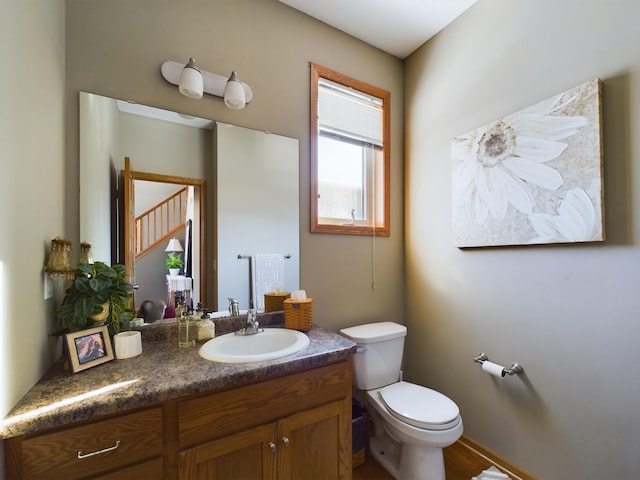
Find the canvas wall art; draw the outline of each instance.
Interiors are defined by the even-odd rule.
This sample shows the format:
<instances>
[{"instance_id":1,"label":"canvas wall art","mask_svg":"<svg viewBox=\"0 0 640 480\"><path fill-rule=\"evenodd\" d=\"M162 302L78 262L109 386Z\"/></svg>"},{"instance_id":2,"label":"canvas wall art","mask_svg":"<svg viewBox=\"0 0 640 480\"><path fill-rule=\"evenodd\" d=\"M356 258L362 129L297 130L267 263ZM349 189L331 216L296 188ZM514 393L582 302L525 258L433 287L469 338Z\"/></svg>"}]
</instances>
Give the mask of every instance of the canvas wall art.
<instances>
[{"instance_id":1,"label":"canvas wall art","mask_svg":"<svg viewBox=\"0 0 640 480\"><path fill-rule=\"evenodd\" d=\"M603 241L604 237L603 204L601 101L601 81L595 79L455 138L452 143L453 239L457 247L470 247Z\"/></svg>"}]
</instances>

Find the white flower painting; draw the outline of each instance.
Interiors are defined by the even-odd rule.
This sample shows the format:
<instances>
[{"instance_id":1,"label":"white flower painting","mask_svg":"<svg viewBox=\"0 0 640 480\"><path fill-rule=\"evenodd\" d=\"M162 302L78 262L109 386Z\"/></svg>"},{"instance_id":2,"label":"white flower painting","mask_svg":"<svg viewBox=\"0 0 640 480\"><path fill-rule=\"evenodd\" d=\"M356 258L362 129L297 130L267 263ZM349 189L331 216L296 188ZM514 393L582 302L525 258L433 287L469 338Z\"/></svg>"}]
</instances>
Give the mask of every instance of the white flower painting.
<instances>
[{"instance_id":1,"label":"white flower painting","mask_svg":"<svg viewBox=\"0 0 640 480\"><path fill-rule=\"evenodd\" d=\"M453 179L453 235L456 246L465 247L599 241L604 240L602 204L601 84L596 79L458 137L452 141Z\"/></svg>"}]
</instances>

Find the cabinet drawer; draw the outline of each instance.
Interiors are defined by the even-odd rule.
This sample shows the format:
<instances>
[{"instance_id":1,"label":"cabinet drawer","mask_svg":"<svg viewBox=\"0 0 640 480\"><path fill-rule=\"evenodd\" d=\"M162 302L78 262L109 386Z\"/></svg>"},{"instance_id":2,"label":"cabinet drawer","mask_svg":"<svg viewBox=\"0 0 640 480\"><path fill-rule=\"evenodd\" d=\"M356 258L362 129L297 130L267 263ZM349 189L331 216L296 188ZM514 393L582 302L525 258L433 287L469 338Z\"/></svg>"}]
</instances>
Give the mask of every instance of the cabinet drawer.
<instances>
[{"instance_id":1,"label":"cabinet drawer","mask_svg":"<svg viewBox=\"0 0 640 480\"><path fill-rule=\"evenodd\" d=\"M163 469L163 461L161 457L157 457L157 458L132 466L122 468L108 474L102 475L98 477L92 477L92 480L158 480L164 478Z\"/></svg>"},{"instance_id":2,"label":"cabinet drawer","mask_svg":"<svg viewBox=\"0 0 640 480\"><path fill-rule=\"evenodd\" d=\"M25 479L64 477L68 480L94 475L161 454L163 438L162 425L162 409L158 407L143 411L56 432L25 439L22 445L22 457Z\"/></svg>"},{"instance_id":3,"label":"cabinet drawer","mask_svg":"<svg viewBox=\"0 0 640 480\"><path fill-rule=\"evenodd\" d=\"M183 448L241 431L254 426L269 422L304 409L315 407L332 401L350 397L352 387L350 362L344 361L338 363L218 393L180 402L178 409L179 445Z\"/></svg>"}]
</instances>

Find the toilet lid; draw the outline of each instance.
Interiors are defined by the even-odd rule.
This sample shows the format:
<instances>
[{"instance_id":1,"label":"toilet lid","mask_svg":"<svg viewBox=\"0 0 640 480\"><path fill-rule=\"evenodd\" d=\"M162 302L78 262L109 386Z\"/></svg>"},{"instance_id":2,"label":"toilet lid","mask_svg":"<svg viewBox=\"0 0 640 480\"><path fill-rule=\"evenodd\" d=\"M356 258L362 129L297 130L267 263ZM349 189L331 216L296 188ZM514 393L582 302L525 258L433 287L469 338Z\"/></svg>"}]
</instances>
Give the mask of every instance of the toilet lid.
<instances>
[{"instance_id":1,"label":"toilet lid","mask_svg":"<svg viewBox=\"0 0 640 480\"><path fill-rule=\"evenodd\" d=\"M402 421L416 427L431 430L444 430L455 427L459 422L459 408L451 399L436 391L417 385L406 382L398 382L379 389L379 395L384 404L392 415Z\"/></svg>"}]
</instances>

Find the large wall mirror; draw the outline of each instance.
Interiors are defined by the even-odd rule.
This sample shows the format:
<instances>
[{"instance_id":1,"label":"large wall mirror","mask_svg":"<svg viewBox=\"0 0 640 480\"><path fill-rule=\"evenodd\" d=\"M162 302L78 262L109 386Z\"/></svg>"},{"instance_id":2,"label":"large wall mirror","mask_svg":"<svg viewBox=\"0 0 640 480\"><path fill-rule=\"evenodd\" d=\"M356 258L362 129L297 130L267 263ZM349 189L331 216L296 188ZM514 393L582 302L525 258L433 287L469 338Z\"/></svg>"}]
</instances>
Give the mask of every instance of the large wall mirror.
<instances>
[{"instance_id":1,"label":"large wall mirror","mask_svg":"<svg viewBox=\"0 0 640 480\"><path fill-rule=\"evenodd\" d=\"M262 293L273 287L289 291L299 289L299 141L294 139L88 93L80 92L80 241L91 243L93 260L124 263L125 250L134 257L130 278L137 287L135 298L136 310L145 299L172 305L174 291L189 285L189 299L194 305L200 301L209 311L227 311L229 298L238 299L241 310L252 306L260 310L263 305ZM187 263L176 279L168 271L165 264L171 239L178 240L178 252ZM125 209L125 178L130 178L130 208ZM123 178L126 157L130 171ZM124 225L128 223L136 228L128 232Z\"/></svg>"}]
</instances>

